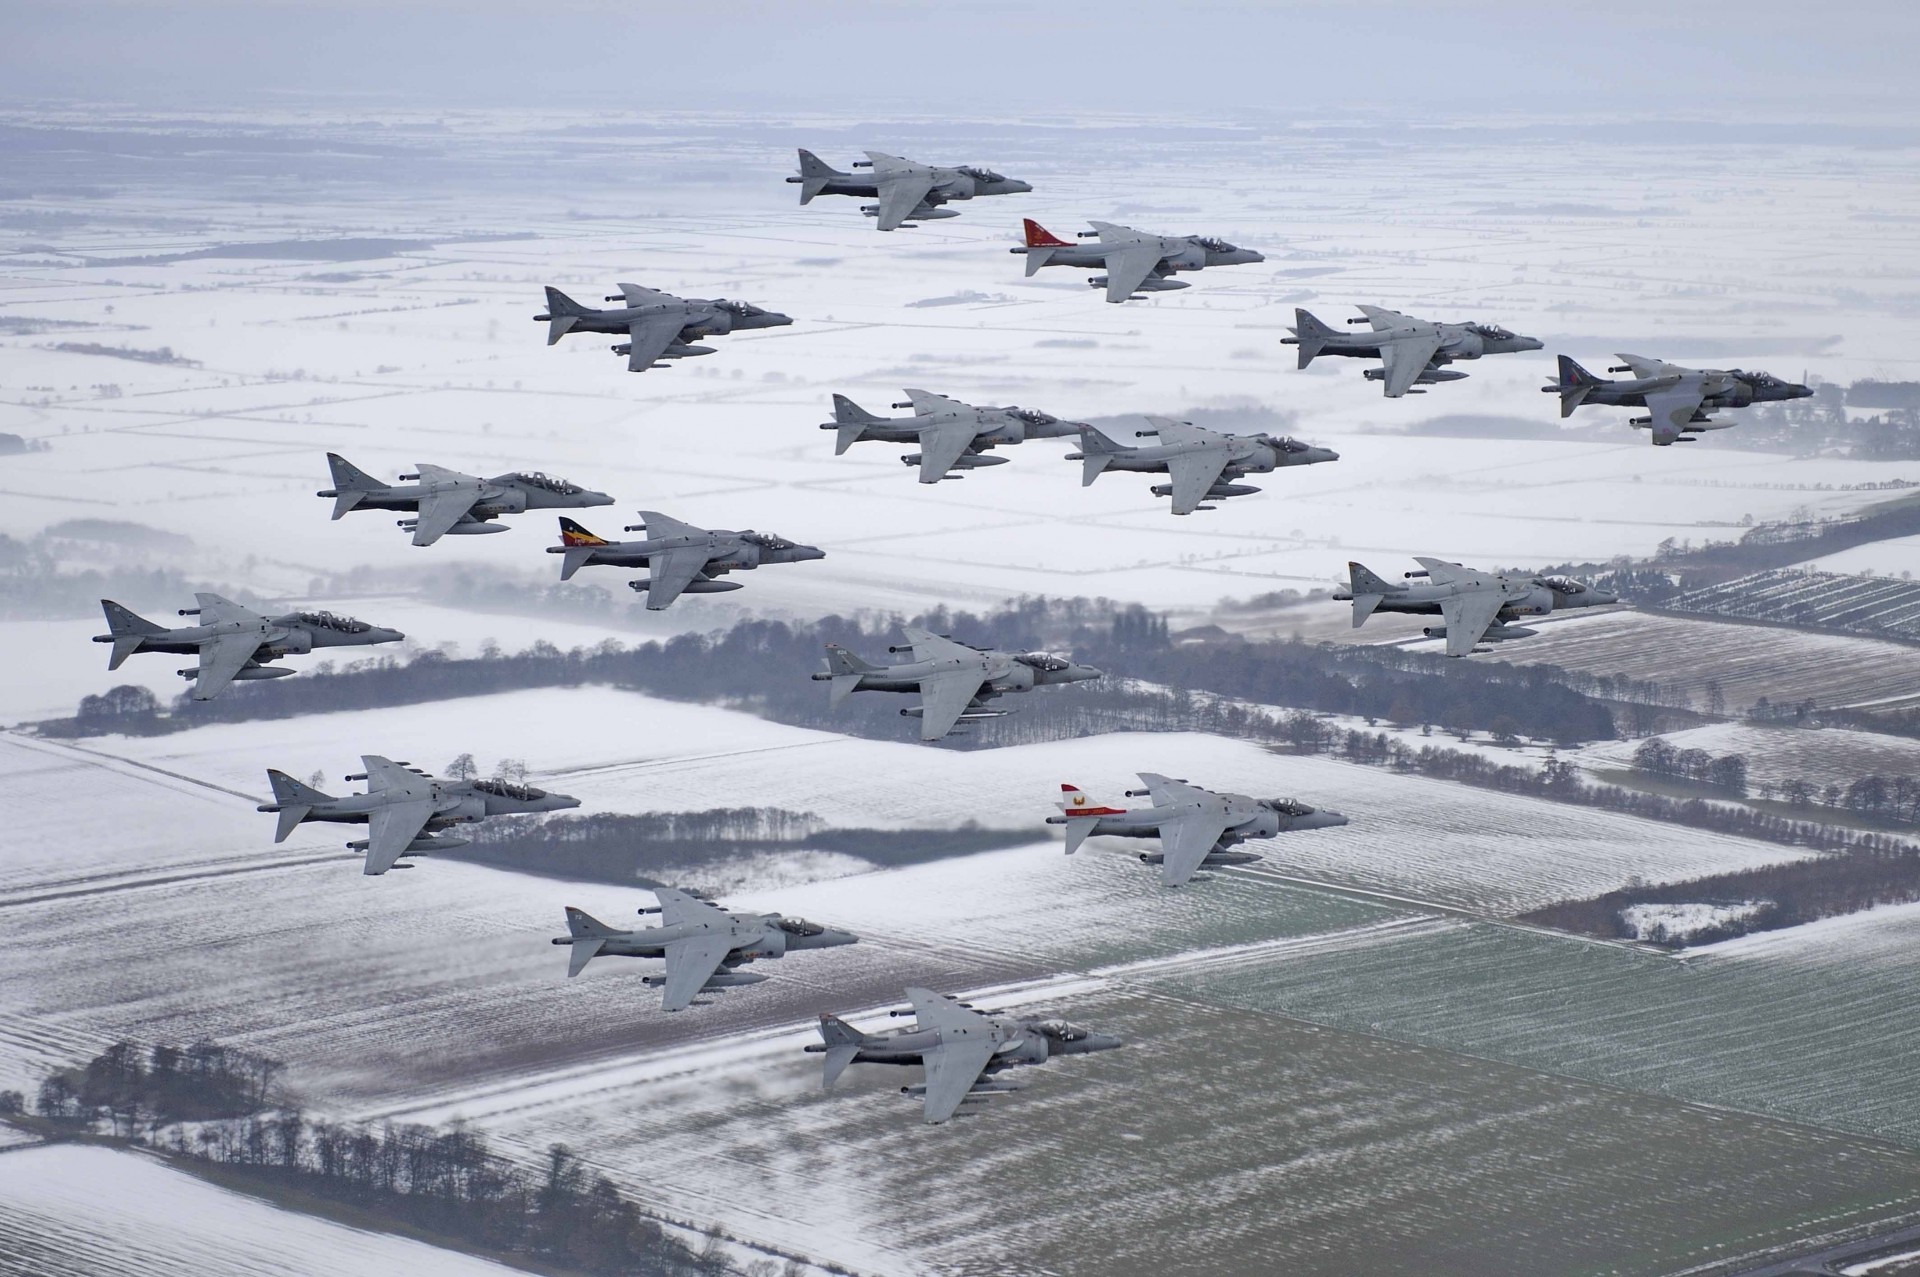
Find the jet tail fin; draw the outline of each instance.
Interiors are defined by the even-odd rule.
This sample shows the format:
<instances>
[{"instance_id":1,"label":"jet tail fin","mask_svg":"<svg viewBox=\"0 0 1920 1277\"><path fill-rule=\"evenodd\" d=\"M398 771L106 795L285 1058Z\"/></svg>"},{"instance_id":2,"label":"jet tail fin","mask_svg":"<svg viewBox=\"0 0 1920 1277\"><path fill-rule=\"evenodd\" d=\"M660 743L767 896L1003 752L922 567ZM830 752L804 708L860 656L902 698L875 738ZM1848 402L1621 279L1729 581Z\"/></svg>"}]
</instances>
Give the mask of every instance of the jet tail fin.
<instances>
[{"instance_id":1,"label":"jet tail fin","mask_svg":"<svg viewBox=\"0 0 1920 1277\"><path fill-rule=\"evenodd\" d=\"M568 978L576 977L592 958L599 954L607 938L615 934L614 930L581 910L568 905L565 909L567 925L571 939Z\"/></svg>"},{"instance_id":2,"label":"jet tail fin","mask_svg":"<svg viewBox=\"0 0 1920 1277\"><path fill-rule=\"evenodd\" d=\"M834 169L808 150L803 148L798 150L801 189L800 204L806 205L836 178L843 178L851 176Z\"/></svg>"},{"instance_id":3,"label":"jet tail fin","mask_svg":"<svg viewBox=\"0 0 1920 1277\"><path fill-rule=\"evenodd\" d=\"M851 445L864 437L866 427L884 420L866 410L847 397L836 393L833 397L835 421L838 427L835 456L844 454Z\"/></svg>"},{"instance_id":4,"label":"jet tail fin","mask_svg":"<svg viewBox=\"0 0 1920 1277\"><path fill-rule=\"evenodd\" d=\"M864 1036L843 1020L830 1014L821 1014L820 1019L820 1031L826 1047L823 1071L823 1089L830 1088L857 1054Z\"/></svg>"},{"instance_id":5,"label":"jet tail fin","mask_svg":"<svg viewBox=\"0 0 1920 1277\"><path fill-rule=\"evenodd\" d=\"M577 522L565 516L559 516L559 523L563 555L561 577L563 581L568 580L591 559L596 549L609 543Z\"/></svg>"},{"instance_id":6,"label":"jet tail fin","mask_svg":"<svg viewBox=\"0 0 1920 1277\"><path fill-rule=\"evenodd\" d=\"M1065 854L1073 855L1091 834L1101 816L1121 814L1122 810L1097 800L1076 786L1062 782L1059 806L1065 820Z\"/></svg>"},{"instance_id":7,"label":"jet tail fin","mask_svg":"<svg viewBox=\"0 0 1920 1277\"><path fill-rule=\"evenodd\" d=\"M575 326L579 319L590 313L589 309L555 288L548 285L545 289L548 311L549 328L548 345L554 345Z\"/></svg>"},{"instance_id":8,"label":"jet tail fin","mask_svg":"<svg viewBox=\"0 0 1920 1277\"><path fill-rule=\"evenodd\" d=\"M1082 487L1091 485L1106 468L1112 459L1124 449L1096 428L1086 427L1079 431L1083 464Z\"/></svg>"},{"instance_id":9,"label":"jet tail fin","mask_svg":"<svg viewBox=\"0 0 1920 1277\"><path fill-rule=\"evenodd\" d=\"M828 644L826 658L827 672L830 677L830 692L829 709L836 709L857 689L863 675L874 672L879 668L836 644Z\"/></svg>"},{"instance_id":10,"label":"jet tail fin","mask_svg":"<svg viewBox=\"0 0 1920 1277\"><path fill-rule=\"evenodd\" d=\"M1562 354L1557 357L1559 377L1557 386L1561 402L1561 417L1566 418L1583 402L1594 387L1601 384L1601 380L1589 372L1569 356Z\"/></svg>"},{"instance_id":11,"label":"jet tail fin","mask_svg":"<svg viewBox=\"0 0 1920 1277\"><path fill-rule=\"evenodd\" d=\"M1030 278L1041 268L1049 263L1058 250L1070 246L1031 218L1023 219L1024 241L1026 254L1025 275Z\"/></svg>"},{"instance_id":12,"label":"jet tail fin","mask_svg":"<svg viewBox=\"0 0 1920 1277\"><path fill-rule=\"evenodd\" d=\"M275 801L260 810L277 811L279 818L274 842L283 842L298 825L304 821L315 807L330 800L330 796L276 769L268 769L268 777Z\"/></svg>"},{"instance_id":13,"label":"jet tail fin","mask_svg":"<svg viewBox=\"0 0 1920 1277\"><path fill-rule=\"evenodd\" d=\"M1323 351L1328 341L1338 334L1304 308L1296 308L1296 323L1293 330L1297 339L1297 368L1304 369Z\"/></svg>"},{"instance_id":14,"label":"jet tail fin","mask_svg":"<svg viewBox=\"0 0 1920 1277\"><path fill-rule=\"evenodd\" d=\"M112 641L109 670L117 670L128 657L139 649L142 637L163 632L163 627L149 621L114 601L102 599L102 605Z\"/></svg>"},{"instance_id":15,"label":"jet tail fin","mask_svg":"<svg viewBox=\"0 0 1920 1277\"><path fill-rule=\"evenodd\" d=\"M1378 606L1386 595L1405 592L1406 587L1388 582L1358 563L1349 561L1350 592L1352 596L1353 608L1352 627L1359 628Z\"/></svg>"},{"instance_id":16,"label":"jet tail fin","mask_svg":"<svg viewBox=\"0 0 1920 1277\"><path fill-rule=\"evenodd\" d=\"M335 505L331 518L336 520L353 509L372 491L387 486L353 465L339 454L329 452L327 456L332 480Z\"/></svg>"}]
</instances>

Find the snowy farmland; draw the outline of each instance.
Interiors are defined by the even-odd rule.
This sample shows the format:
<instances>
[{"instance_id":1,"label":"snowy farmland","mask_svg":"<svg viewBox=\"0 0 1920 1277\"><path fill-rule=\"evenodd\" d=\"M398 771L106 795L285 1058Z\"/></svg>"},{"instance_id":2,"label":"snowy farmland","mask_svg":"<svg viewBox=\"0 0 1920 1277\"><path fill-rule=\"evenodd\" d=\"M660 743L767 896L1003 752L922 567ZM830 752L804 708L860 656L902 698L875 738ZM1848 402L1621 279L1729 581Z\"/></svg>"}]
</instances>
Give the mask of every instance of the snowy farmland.
<instances>
[{"instance_id":1,"label":"snowy farmland","mask_svg":"<svg viewBox=\"0 0 1920 1277\"><path fill-rule=\"evenodd\" d=\"M337 1277L344 1273L406 1273L413 1277L505 1277L520 1270L395 1235L369 1232L289 1210L213 1185L143 1154L96 1147L57 1145L5 1151L0 1157L0 1272L52 1277L84 1277L105 1272L136 1272L153 1277Z\"/></svg>"}]
</instances>

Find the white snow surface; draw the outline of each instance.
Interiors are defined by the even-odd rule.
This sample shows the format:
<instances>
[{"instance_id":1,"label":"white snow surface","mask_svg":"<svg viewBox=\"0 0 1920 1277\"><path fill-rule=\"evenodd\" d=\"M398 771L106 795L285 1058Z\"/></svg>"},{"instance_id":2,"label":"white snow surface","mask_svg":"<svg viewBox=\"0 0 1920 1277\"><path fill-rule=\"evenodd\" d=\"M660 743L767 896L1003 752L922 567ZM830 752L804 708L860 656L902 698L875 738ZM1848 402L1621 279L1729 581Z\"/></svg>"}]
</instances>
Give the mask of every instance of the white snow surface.
<instances>
[{"instance_id":1,"label":"white snow surface","mask_svg":"<svg viewBox=\"0 0 1920 1277\"><path fill-rule=\"evenodd\" d=\"M1623 909L1621 915L1637 939L1656 941L1684 941L1702 931L1731 922L1739 922L1752 918L1772 902L1748 901L1735 904L1690 903L1636 904Z\"/></svg>"},{"instance_id":2,"label":"white snow surface","mask_svg":"<svg viewBox=\"0 0 1920 1277\"><path fill-rule=\"evenodd\" d=\"M500 1277L520 1271L487 1260L389 1234L367 1232L311 1215L290 1211L207 1182L143 1153L88 1146L56 1144L0 1153L0 1269L46 1277L85 1277L108 1272L140 1273L145 1277L339 1277L343 1274L406 1274L410 1277Z\"/></svg>"}]
</instances>

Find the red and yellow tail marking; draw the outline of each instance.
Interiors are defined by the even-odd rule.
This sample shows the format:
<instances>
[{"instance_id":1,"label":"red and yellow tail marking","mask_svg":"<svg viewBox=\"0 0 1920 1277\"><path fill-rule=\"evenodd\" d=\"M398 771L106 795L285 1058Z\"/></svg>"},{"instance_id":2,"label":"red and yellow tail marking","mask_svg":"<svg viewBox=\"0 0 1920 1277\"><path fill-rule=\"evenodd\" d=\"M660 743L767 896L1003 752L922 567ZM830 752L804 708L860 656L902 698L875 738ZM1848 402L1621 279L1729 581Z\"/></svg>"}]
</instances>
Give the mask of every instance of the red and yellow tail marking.
<instances>
[{"instance_id":1,"label":"red and yellow tail marking","mask_svg":"<svg viewBox=\"0 0 1920 1277\"><path fill-rule=\"evenodd\" d=\"M562 518L561 523L561 538L564 546L573 547L603 546L609 544L606 540L590 532L580 525L570 520Z\"/></svg>"},{"instance_id":2,"label":"red and yellow tail marking","mask_svg":"<svg viewBox=\"0 0 1920 1277\"><path fill-rule=\"evenodd\" d=\"M1025 243L1027 247L1069 247L1068 242L1060 239L1032 219L1027 218L1023 220Z\"/></svg>"}]
</instances>

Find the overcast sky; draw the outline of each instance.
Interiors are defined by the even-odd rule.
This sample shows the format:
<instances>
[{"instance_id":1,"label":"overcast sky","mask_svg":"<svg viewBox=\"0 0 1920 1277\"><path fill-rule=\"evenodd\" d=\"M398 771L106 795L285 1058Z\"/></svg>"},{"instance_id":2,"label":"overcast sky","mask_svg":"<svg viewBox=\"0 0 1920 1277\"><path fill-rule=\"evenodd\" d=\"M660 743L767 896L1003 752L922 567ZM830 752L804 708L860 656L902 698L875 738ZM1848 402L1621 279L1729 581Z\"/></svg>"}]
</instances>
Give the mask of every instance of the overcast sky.
<instances>
[{"instance_id":1,"label":"overcast sky","mask_svg":"<svg viewBox=\"0 0 1920 1277\"><path fill-rule=\"evenodd\" d=\"M266 94L374 99L451 107L541 103L629 110L668 106L909 114L1110 111L1183 116L1257 107L1324 118L1348 108L1369 114L1736 115L1913 123L1920 96L1910 59L1920 43L1920 5L1908 0L1780 3L1775 0L1613 0L1609 3L1360 0L1240 2L1008 0L707 0L701 2L296 0L0 0L0 101L77 98L172 106L235 104Z\"/></svg>"}]
</instances>

